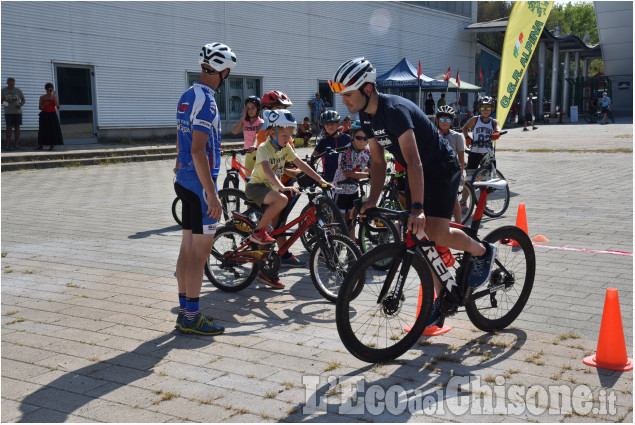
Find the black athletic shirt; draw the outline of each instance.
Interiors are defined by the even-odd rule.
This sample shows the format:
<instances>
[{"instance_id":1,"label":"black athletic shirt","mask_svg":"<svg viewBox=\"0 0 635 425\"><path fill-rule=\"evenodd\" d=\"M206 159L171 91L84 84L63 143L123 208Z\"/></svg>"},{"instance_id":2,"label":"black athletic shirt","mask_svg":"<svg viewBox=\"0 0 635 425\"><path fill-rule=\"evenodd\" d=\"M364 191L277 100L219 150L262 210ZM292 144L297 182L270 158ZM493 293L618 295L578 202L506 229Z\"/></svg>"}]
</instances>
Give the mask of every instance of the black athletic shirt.
<instances>
[{"instance_id":1,"label":"black athletic shirt","mask_svg":"<svg viewBox=\"0 0 635 425\"><path fill-rule=\"evenodd\" d=\"M439 133L433 124L418 106L409 100L395 95L379 94L378 107L375 115L372 119L366 112L358 112L362 128L369 138L376 138L378 143L391 153L399 163L406 167L407 165L399 146L398 138L409 129L413 129L419 154L424 171L428 168L434 168L435 164L448 162L457 156L444 138L440 137Z\"/></svg>"}]
</instances>

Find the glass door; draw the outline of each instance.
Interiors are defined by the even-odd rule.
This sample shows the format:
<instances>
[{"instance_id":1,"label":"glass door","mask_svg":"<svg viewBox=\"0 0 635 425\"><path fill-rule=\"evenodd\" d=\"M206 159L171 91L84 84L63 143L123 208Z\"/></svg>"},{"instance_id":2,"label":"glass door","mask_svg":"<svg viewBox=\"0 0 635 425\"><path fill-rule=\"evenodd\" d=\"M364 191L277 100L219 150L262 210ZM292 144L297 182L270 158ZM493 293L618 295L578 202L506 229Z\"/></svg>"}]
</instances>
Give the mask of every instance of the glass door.
<instances>
[{"instance_id":1,"label":"glass door","mask_svg":"<svg viewBox=\"0 0 635 425\"><path fill-rule=\"evenodd\" d=\"M59 98L60 106L59 113L62 132L65 144L76 144L97 143L97 137L95 121L96 112L94 101L94 88L93 71L91 66L56 64L55 69L56 90Z\"/></svg>"}]
</instances>

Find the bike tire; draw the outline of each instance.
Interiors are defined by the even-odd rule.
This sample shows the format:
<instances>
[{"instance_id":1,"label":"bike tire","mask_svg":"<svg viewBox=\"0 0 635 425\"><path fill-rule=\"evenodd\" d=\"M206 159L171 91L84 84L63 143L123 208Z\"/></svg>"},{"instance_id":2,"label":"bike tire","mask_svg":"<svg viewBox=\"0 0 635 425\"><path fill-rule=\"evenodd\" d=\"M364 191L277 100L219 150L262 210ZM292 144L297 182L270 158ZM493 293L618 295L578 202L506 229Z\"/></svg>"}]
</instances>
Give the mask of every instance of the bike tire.
<instances>
[{"instance_id":1,"label":"bike tire","mask_svg":"<svg viewBox=\"0 0 635 425\"><path fill-rule=\"evenodd\" d=\"M399 230L396 225L391 221L378 216L371 218L367 218L359 224L358 237L359 245L362 253L365 253L378 246L401 241L401 235ZM389 260L375 264L375 268L387 270L390 264Z\"/></svg>"},{"instance_id":2,"label":"bike tire","mask_svg":"<svg viewBox=\"0 0 635 425\"><path fill-rule=\"evenodd\" d=\"M461 205L461 224L466 224L470 219L474 211L476 203L476 194L473 186L468 181L463 186L463 190L458 194L460 202L465 202L465 205ZM467 194L465 201L461 201L463 194Z\"/></svg>"},{"instance_id":3,"label":"bike tire","mask_svg":"<svg viewBox=\"0 0 635 425\"><path fill-rule=\"evenodd\" d=\"M223 212L219 221L219 226L232 221L232 212L236 211L241 212L245 212L247 209L247 198L243 190L232 188L225 188L218 191L218 195L223 209Z\"/></svg>"},{"instance_id":4,"label":"bike tire","mask_svg":"<svg viewBox=\"0 0 635 425\"><path fill-rule=\"evenodd\" d=\"M174 200L171 207L172 215L177 224L182 227L182 203L181 198L177 196Z\"/></svg>"},{"instance_id":5,"label":"bike tire","mask_svg":"<svg viewBox=\"0 0 635 425\"><path fill-rule=\"evenodd\" d=\"M532 242L523 230L515 226L504 226L489 233L483 240L496 245L498 249L495 265L487 285L475 289L466 305L466 311L470 320L477 328L486 332L491 332L504 329L512 323L519 315L526 304L532 289L535 276L536 259ZM503 284L507 287L490 292L494 288ZM517 246L509 245L510 241L517 241Z\"/></svg>"},{"instance_id":6,"label":"bike tire","mask_svg":"<svg viewBox=\"0 0 635 425\"><path fill-rule=\"evenodd\" d=\"M494 190L490 193L488 195L486 206L484 214L490 217L498 217L504 214L509 205L510 199L509 181L505 188L500 190ZM491 168L479 168L473 175L472 182L493 180L491 179L498 178L505 181L505 177L497 168L495 177L492 175Z\"/></svg>"},{"instance_id":7,"label":"bike tire","mask_svg":"<svg viewBox=\"0 0 635 425\"><path fill-rule=\"evenodd\" d=\"M594 123L596 120L596 115L593 113L591 113L587 112L584 116L586 122L589 123Z\"/></svg>"},{"instance_id":8,"label":"bike tire","mask_svg":"<svg viewBox=\"0 0 635 425\"><path fill-rule=\"evenodd\" d=\"M230 251L235 251L249 234L241 231L231 226L226 226L221 228L216 232L211 252L204 267L204 271L206 276L215 287L226 292L236 292L246 288L253 282L257 275L259 268L255 262L242 263L222 260L222 255Z\"/></svg>"},{"instance_id":9,"label":"bike tire","mask_svg":"<svg viewBox=\"0 0 635 425\"><path fill-rule=\"evenodd\" d=\"M331 229L331 233L338 233L346 236L349 235L345 220L341 212L334 201L330 198L322 197L316 201L316 214L325 224L338 223L337 227ZM318 229L319 231L318 222L307 229L300 237L302 244L309 253L313 252L317 234ZM301 215L303 215L310 209L311 205L307 204L302 210Z\"/></svg>"},{"instance_id":10,"label":"bike tire","mask_svg":"<svg viewBox=\"0 0 635 425\"><path fill-rule=\"evenodd\" d=\"M362 253L358 246L348 237L344 235L326 233L326 241L318 241L310 257L310 273L313 284L321 295L330 302L336 303L338 293L345 276L350 266L356 262L362 255Z\"/></svg>"},{"instance_id":11,"label":"bike tire","mask_svg":"<svg viewBox=\"0 0 635 425\"><path fill-rule=\"evenodd\" d=\"M399 242L377 247L363 255L349 270L341 286L336 305L336 323L339 336L347 350L358 359L369 363L384 362L397 358L411 348L421 336L429 317L434 297L433 283L429 268L423 259L414 254L412 263L404 282L402 297L397 300L391 296L398 278L395 274L388 291L380 303L377 298L390 271L375 269L374 264L389 260L396 269L402 268L403 243ZM408 331L404 330L407 326L412 326Z\"/></svg>"}]
</instances>

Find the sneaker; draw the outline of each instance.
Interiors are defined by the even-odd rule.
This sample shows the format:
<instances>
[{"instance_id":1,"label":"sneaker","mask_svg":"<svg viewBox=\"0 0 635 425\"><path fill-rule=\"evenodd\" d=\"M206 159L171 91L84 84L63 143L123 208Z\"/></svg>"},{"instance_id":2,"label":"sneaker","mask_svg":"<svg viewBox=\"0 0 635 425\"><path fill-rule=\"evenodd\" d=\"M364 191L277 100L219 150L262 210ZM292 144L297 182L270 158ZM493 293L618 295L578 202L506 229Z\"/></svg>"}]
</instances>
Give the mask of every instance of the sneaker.
<instances>
[{"instance_id":1,"label":"sneaker","mask_svg":"<svg viewBox=\"0 0 635 425\"><path fill-rule=\"evenodd\" d=\"M532 129L533 130L535 130L539 127L534 126Z\"/></svg>"},{"instance_id":2,"label":"sneaker","mask_svg":"<svg viewBox=\"0 0 635 425\"><path fill-rule=\"evenodd\" d=\"M264 227L259 230L255 230L250 234L249 239L253 242L264 245L269 244L275 243L275 239L270 236L266 231Z\"/></svg>"},{"instance_id":3,"label":"sneaker","mask_svg":"<svg viewBox=\"0 0 635 425\"><path fill-rule=\"evenodd\" d=\"M221 326L214 324L213 321L208 320L205 316L199 314L198 318L191 322L184 318L181 323L179 330L180 333L185 334L213 335L218 335L223 333L225 329Z\"/></svg>"},{"instance_id":4,"label":"sneaker","mask_svg":"<svg viewBox=\"0 0 635 425\"><path fill-rule=\"evenodd\" d=\"M306 262L299 260L293 255L292 255L288 258L281 258L281 267L294 268L306 267Z\"/></svg>"},{"instance_id":5,"label":"sneaker","mask_svg":"<svg viewBox=\"0 0 635 425\"><path fill-rule=\"evenodd\" d=\"M438 303L438 299L434 300L426 329L436 325L438 322L440 318L440 312Z\"/></svg>"},{"instance_id":6,"label":"sneaker","mask_svg":"<svg viewBox=\"0 0 635 425\"><path fill-rule=\"evenodd\" d=\"M183 321L185 316L184 313L181 313L179 312L176 320L175 329L179 330L181 326L182 321ZM204 316L211 322L213 321L213 317L209 316Z\"/></svg>"},{"instance_id":7,"label":"sneaker","mask_svg":"<svg viewBox=\"0 0 635 425\"><path fill-rule=\"evenodd\" d=\"M469 284L473 289L485 283L488 279L495 263L495 259L497 254L497 248L493 244L485 243L486 248L486 252L484 255L477 257L472 257L473 268L469 280Z\"/></svg>"},{"instance_id":8,"label":"sneaker","mask_svg":"<svg viewBox=\"0 0 635 425\"><path fill-rule=\"evenodd\" d=\"M256 280L261 283L272 288L277 289L282 289L286 286L284 284L280 282L278 278L274 279L271 279L263 273L261 272L258 276Z\"/></svg>"}]
</instances>

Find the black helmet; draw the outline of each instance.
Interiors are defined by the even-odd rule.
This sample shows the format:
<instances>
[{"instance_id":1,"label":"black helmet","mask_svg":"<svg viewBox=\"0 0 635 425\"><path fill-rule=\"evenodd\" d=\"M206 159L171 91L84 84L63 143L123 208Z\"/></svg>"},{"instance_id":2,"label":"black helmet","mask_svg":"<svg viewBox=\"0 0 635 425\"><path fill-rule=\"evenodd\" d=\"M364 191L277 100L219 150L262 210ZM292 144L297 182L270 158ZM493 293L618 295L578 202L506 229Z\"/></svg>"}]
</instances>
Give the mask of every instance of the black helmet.
<instances>
[{"instance_id":1,"label":"black helmet","mask_svg":"<svg viewBox=\"0 0 635 425\"><path fill-rule=\"evenodd\" d=\"M260 109L261 100L260 97L252 95L253 96L248 96L245 100L245 106L246 106L248 102L252 102L256 105L257 109Z\"/></svg>"},{"instance_id":2,"label":"black helmet","mask_svg":"<svg viewBox=\"0 0 635 425\"><path fill-rule=\"evenodd\" d=\"M442 115L448 115L453 118L454 118L455 114L455 110L450 106L448 105L444 105L440 107L439 107L436 114L436 118L438 118Z\"/></svg>"},{"instance_id":3,"label":"black helmet","mask_svg":"<svg viewBox=\"0 0 635 425\"><path fill-rule=\"evenodd\" d=\"M338 123L341 121L339 113L337 111L327 110L320 115L320 125L323 125L327 123L337 122Z\"/></svg>"}]
</instances>

